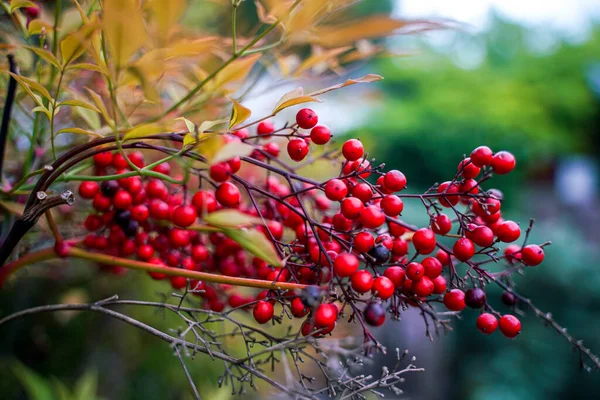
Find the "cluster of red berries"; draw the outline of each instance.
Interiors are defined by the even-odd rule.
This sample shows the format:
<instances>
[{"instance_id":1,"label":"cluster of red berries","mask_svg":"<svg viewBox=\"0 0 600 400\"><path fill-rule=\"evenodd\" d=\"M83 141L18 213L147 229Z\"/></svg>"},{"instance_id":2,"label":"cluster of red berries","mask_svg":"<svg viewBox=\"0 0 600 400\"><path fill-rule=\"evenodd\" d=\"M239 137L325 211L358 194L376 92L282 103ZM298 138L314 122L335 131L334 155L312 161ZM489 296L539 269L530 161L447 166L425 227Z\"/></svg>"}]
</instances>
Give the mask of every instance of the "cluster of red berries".
<instances>
[{"instance_id":1,"label":"cluster of red berries","mask_svg":"<svg viewBox=\"0 0 600 400\"><path fill-rule=\"evenodd\" d=\"M157 265L272 281L293 282L312 286L300 293L264 291L254 296L240 295L233 286L193 281L180 277L169 278L174 289L190 288L204 299L207 308L220 312L226 307L253 307L254 318L261 324L273 320L278 302L298 318L304 318L302 334L322 335L331 332L341 317L358 318L372 326L382 325L388 314L397 319L403 308L441 300L447 309L458 312L467 307L482 310L475 325L482 333L490 334L499 327L504 336L515 337L520 331L520 321L510 314L502 315L492 309L482 288L474 287L463 291L464 281L457 277L457 268L460 263L483 274L485 270L481 262L504 259L513 266L536 266L544 259L543 246L510 244L501 256L496 255L499 243L513 243L522 236L517 222L503 220L501 212L502 193L493 189L484 192L480 186L494 174L506 174L515 168L515 158L507 151L494 152L486 146L478 147L460 162L455 177L434 187L424 195L401 195L408 182L399 170L384 171L371 165L360 140L350 139L340 148L343 159L339 176L321 183L306 180L290 183L286 174L270 174L263 183L251 182L256 198L247 198L240 190L246 181L236 175L245 163L245 158L236 157L199 172L201 179L216 189L202 189L192 194L181 186L169 184L155 177L130 176L116 180L103 180L107 174L121 175L135 167L143 168L145 164L143 153L102 152L94 157L95 171L99 181L82 181L79 190L81 197L92 200L94 211L85 219L85 227L91 232L84 240L88 248L122 257L133 257ZM318 124L318 117L312 109L301 109L296 116L296 124L277 130L270 121L260 121L252 138L247 128L223 135L227 141L243 141L256 147L250 158L266 164L279 157L279 146L273 138L286 137L288 156L295 161L303 160L309 152L311 143L323 146L332 138L329 129ZM285 267L274 267L244 251L238 243L218 232L200 233L189 228L205 215L223 208L233 208L252 216L260 216L266 223L258 227L286 257ZM430 217L428 226L416 229L399 219L404 207L402 197L416 197L423 202ZM157 173L171 176L171 165L165 162L151 169ZM504 303L513 306L518 299L508 290L502 297ZM153 279L166 279L168 275L152 272ZM451 246L444 245L438 238L455 241ZM293 237L284 239L285 229L293 232ZM450 210L452 218L443 211Z\"/></svg>"}]
</instances>

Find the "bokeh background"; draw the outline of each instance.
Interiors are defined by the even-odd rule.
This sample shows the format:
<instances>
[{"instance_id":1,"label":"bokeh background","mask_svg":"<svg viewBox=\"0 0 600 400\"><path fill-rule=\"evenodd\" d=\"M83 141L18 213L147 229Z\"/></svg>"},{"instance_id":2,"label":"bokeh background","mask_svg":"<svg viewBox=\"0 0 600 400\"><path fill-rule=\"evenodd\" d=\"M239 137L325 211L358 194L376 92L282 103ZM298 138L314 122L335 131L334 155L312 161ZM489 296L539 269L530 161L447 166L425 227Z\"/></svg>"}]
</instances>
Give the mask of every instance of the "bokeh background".
<instances>
[{"instance_id":1,"label":"bokeh background","mask_svg":"<svg viewBox=\"0 0 600 400\"><path fill-rule=\"evenodd\" d=\"M360 69L382 75L385 80L373 86L347 90L314 107L338 136L359 136L375 158L407 174L411 192L427 189L432 183L446 180L462 155L481 144L514 153L519 158L515 173L494 180L505 195L504 215L524 223L535 217L534 242L552 241L544 263L516 280L518 290L529 297L593 350L600 351L600 214L598 164L600 149L600 3L582 0L530 1L494 0L366 0L353 11L362 14L388 13L409 18L443 18L457 20L456 29L385 39L394 56L381 58ZM121 399L191 399L180 365L169 349L152 337L96 315L44 315L15 322L0 333L0 399L49 399L46 389L57 382L90 398ZM578 355L563 338L527 312L520 337L509 341L499 335L483 337L474 327L476 312L466 310L452 333L435 338L433 344L425 336L421 318L408 312L401 323L389 324L375 332L389 348L408 348L426 372L408 377L404 396L413 399L597 399L600 392L600 375L580 368ZM165 289L131 274L126 278L80 272L51 280L30 271L30 279L19 280L0 292L1 315L43 303L97 299L118 293L127 298L163 299ZM190 364L192 374L205 398L216 400L234 398L228 389L217 388L219 368L204 358ZM217 32L227 29L227 16L210 2L195 1L185 18L189 25L199 24ZM137 310L133 314L162 328L175 324L168 316ZM248 105L258 114L266 96L279 97L271 91ZM408 205L405 215L423 215L418 204ZM491 292L487 296L499 308L499 292ZM383 356L371 367L375 374L386 360Z\"/></svg>"}]
</instances>

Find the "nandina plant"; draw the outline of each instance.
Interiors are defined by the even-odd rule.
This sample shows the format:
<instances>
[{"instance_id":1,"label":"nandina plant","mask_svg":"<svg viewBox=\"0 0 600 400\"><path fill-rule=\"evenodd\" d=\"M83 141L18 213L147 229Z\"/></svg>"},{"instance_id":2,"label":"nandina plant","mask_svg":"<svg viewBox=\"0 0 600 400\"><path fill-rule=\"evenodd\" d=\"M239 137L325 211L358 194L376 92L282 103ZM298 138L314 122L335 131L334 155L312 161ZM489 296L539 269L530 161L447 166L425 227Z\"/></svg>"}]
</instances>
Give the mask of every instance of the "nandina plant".
<instances>
[{"instance_id":1,"label":"nandina plant","mask_svg":"<svg viewBox=\"0 0 600 400\"><path fill-rule=\"evenodd\" d=\"M87 4L73 1L68 28L60 29L63 13L58 2L53 14L28 1L1 2L14 26L5 103L1 134L2 204L9 228L0 248L0 284L26 278L17 273L22 268L53 259L78 260L101 273L120 275L132 270L137 279L152 279L171 293L173 301L110 298L87 304L43 305L1 318L2 330L12 320L36 313L64 310L89 310L123 321L169 343L182 365L197 399L201 393L185 367L191 356L201 352L226 364L219 384L230 385L237 394L261 381L294 398L313 398L321 394L354 399L386 388L397 393L404 374L421 370L397 350L398 362L376 377L361 376L362 357L385 351L370 328L397 324L408 307L420 310L428 333L451 330L451 320L467 307L479 311L472 325L484 335L501 334L512 340L522 329L519 313L529 310L556 330L579 351L581 358L600 368L599 359L514 288L512 276L543 264L547 243L529 243L533 221L524 226L502 217L503 194L492 187L492 182L513 171L518 163L509 151L481 146L456 157L457 169L423 193L410 192L405 174L374 162L359 139L338 140L326 125L339 115L319 115L306 104L323 100L328 92L382 79L372 74L306 93L300 87L273 101L272 112L256 117L244 104L257 80L328 77L328 72L342 73L355 62L384 51L369 40L395 33L441 27L433 22L397 20L381 16L345 21L335 15L352 1L257 1L258 29L238 25L238 10L250 11L241 0L231 1L231 36L201 35L176 24L185 7L184 1L109 0ZM174 335L123 314L121 305L161 308L180 317L182 326ZM405 222L404 201L421 203L428 222L420 227ZM217 323L245 345L246 353L238 356L210 326ZM31 131L10 120L14 104L31 120ZM359 326L361 338L335 336L347 324ZM502 287L502 299L487 299L487 285ZM77 218L64 219L65 207L74 206ZM279 113L294 108L295 117L287 121ZM278 380L276 364L285 369L286 382ZM316 166L322 173L307 173L307 167ZM342 363L327 362L334 354ZM21 150L24 132L28 149Z\"/></svg>"}]
</instances>

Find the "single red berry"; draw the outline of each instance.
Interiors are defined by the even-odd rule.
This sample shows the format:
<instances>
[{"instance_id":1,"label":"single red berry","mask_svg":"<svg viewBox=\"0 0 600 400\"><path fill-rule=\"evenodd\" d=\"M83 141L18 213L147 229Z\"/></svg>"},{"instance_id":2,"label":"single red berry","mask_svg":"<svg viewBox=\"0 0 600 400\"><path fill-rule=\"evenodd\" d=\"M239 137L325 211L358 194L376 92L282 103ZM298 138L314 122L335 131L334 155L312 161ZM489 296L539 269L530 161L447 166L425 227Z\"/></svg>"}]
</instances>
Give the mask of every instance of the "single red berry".
<instances>
[{"instance_id":1,"label":"single red berry","mask_svg":"<svg viewBox=\"0 0 600 400\"><path fill-rule=\"evenodd\" d=\"M476 177L480 172L480 168L475 165L471 162L471 158L467 157L459 163L457 170L465 179L472 179Z\"/></svg>"},{"instance_id":2,"label":"single red berry","mask_svg":"<svg viewBox=\"0 0 600 400\"><path fill-rule=\"evenodd\" d=\"M217 189L215 193L215 197L217 201L221 204L226 207L234 208L238 206L240 202L241 198L240 192L238 188L233 184L229 182L223 182Z\"/></svg>"},{"instance_id":3,"label":"single red berry","mask_svg":"<svg viewBox=\"0 0 600 400\"><path fill-rule=\"evenodd\" d=\"M468 307L477 309L482 307L486 301L486 295L483 289L476 287L475 288L471 288L466 291L465 296L465 302Z\"/></svg>"},{"instance_id":4,"label":"single red berry","mask_svg":"<svg viewBox=\"0 0 600 400\"><path fill-rule=\"evenodd\" d=\"M240 170L241 166L241 159L238 155L227 162L231 169L231 173L234 174L238 172Z\"/></svg>"},{"instance_id":5,"label":"single red berry","mask_svg":"<svg viewBox=\"0 0 600 400\"><path fill-rule=\"evenodd\" d=\"M336 275L342 278L351 276L358 270L359 266L359 262L358 258L354 254L348 253L342 253L335 259L334 264L334 271Z\"/></svg>"},{"instance_id":6,"label":"single red berry","mask_svg":"<svg viewBox=\"0 0 600 400\"><path fill-rule=\"evenodd\" d=\"M500 318L499 326L501 331L503 335L509 338L514 338L520 333L521 329L521 324L518 318L510 314L506 314Z\"/></svg>"},{"instance_id":7,"label":"single red berry","mask_svg":"<svg viewBox=\"0 0 600 400\"><path fill-rule=\"evenodd\" d=\"M365 208L363 202L359 199L355 197L347 197L342 200L340 210L345 217L349 219L355 219L359 217L364 209Z\"/></svg>"},{"instance_id":8,"label":"single red berry","mask_svg":"<svg viewBox=\"0 0 600 400\"><path fill-rule=\"evenodd\" d=\"M337 213L333 216L332 223L333 226L336 230L344 232L349 231L352 227L352 220L350 220L345 217L340 213Z\"/></svg>"},{"instance_id":9,"label":"single red berry","mask_svg":"<svg viewBox=\"0 0 600 400\"><path fill-rule=\"evenodd\" d=\"M24 15L30 20L38 19L41 13L41 7L37 5L26 7L22 8Z\"/></svg>"},{"instance_id":10,"label":"single red berry","mask_svg":"<svg viewBox=\"0 0 600 400\"><path fill-rule=\"evenodd\" d=\"M364 270L361 270L354 273L351 278L351 285L354 290L359 293L365 293L371 290L373 285L374 279L372 274L368 271Z\"/></svg>"},{"instance_id":11,"label":"single red berry","mask_svg":"<svg viewBox=\"0 0 600 400\"><path fill-rule=\"evenodd\" d=\"M491 166L494 172L495 173L501 175L506 174L510 172L514 169L516 164L516 160L514 156L510 153L506 151L500 151L494 155L491 162Z\"/></svg>"},{"instance_id":12,"label":"single red berry","mask_svg":"<svg viewBox=\"0 0 600 400\"><path fill-rule=\"evenodd\" d=\"M87 199L93 199L95 195L99 192L100 188L100 186L97 182L91 181L85 181L80 183L79 189L79 193L82 198Z\"/></svg>"},{"instance_id":13,"label":"single red berry","mask_svg":"<svg viewBox=\"0 0 600 400\"><path fill-rule=\"evenodd\" d=\"M388 299L393 295L395 288L394 283L388 278L384 276L379 276L374 280L372 289L372 293L376 296L384 300Z\"/></svg>"},{"instance_id":14,"label":"single red berry","mask_svg":"<svg viewBox=\"0 0 600 400\"><path fill-rule=\"evenodd\" d=\"M492 245L494 241L494 233L489 227L485 226L478 226L473 231L468 234L469 238L476 244L481 247L488 247Z\"/></svg>"},{"instance_id":15,"label":"single red berry","mask_svg":"<svg viewBox=\"0 0 600 400\"><path fill-rule=\"evenodd\" d=\"M174 289L179 290L185 288L187 283L187 278L179 276L172 276L170 279L171 285Z\"/></svg>"},{"instance_id":16,"label":"single red berry","mask_svg":"<svg viewBox=\"0 0 600 400\"><path fill-rule=\"evenodd\" d=\"M149 204L149 210L150 216L154 219L158 220L162 220L169 219L170 213L170 209L169 205L165 202L161 200L157 199L152 199Z\"/></svg>"},{"instance_id":17,"label":"single red berry","mask_svg":"<svg viewBox=\"0 0 600 400\"><path fill-rule=\"evenodd\" d=\"M260 324L264 324L271 320L274 314L274 308L271 303L267 301L262 300L255 304L253 311L253 315L256 321Z\"/></svg>"},{"instance_id":18,"label":"single red berry","mask_svg":"<svg viewBox=\"0 0 600 400\"><path fill-rule=\"evenodd\" d=\"M147 183L146 188L146 193L149 198L157 198L162 200L166 200L169 195L169 190L164 183L160 180L156 179L152 179Z\"/></svg>"},{"instance_id":19,"label":"single red berry","mask_svg":"<svg viewBox=\"0 0 600 400\"><path fill-rule=\"evenodd\" d=\"M485 334L490 334L497 330L498 325L498 321L495 316L489 313L483 313L477 318L476 322L476 326L479 331Z\"/></svg>"},{"instance_id":20,"label":"single red berry","mask_svg":"<svg viewBox=\"0 0 600 400\"><path fill-rule=\"evenodd\" d=\"M430 279L434 279L440 276L443 267L441 262L437 258L433 257L427 257L421 261L421 263L425 270L425 276L429 277Z\"/></svg>"},{"instance_id":21,"label":"single red berry","mask_svg":"<svg viewBox=\"0 0 600 400\"><path fill-rule=\"evenodd\" d=\"M397 170L390 170L384 175L383 180L383 185L388 191L395 192L403 190L406 186L407 181L405 175L401 172Z\"/></svg>"},{"instance_id":22,"label":"single red berry","mask_svg":"<svg viewBox=\"0 0 600 400\"><path fill-rule=\"evenodd\" d=\"M459 186L459 192L462 194L478 194L480 190L480 188L478 182L474 179L465 179ZM466 196L463 200L470 200L472 199Z\"/></svg>"},{"instance_id":23,"label":"single red berry","mask_svg":"<svg viewBox=\"0 0 600 400\"><path fill-rule=\"evenodd\" d=\"M338 314L338 309L335 305L331 304L320 304L316 309L314 313L314 323L317 328L324 328L335 324Z\"/></svg>"},{"instance_id":24,"label":"single red berry","mask_svg":"<svg viewBox=\"0 0 600 400\"><path fill-rule=\"evenodd\" d=\"M310 129L314 127L318 122L318 117L316 113L311 109L307 108L303 108L297 112L296 117L296 121L299 127L303 129Z\"/></svg>"},{"instance_id":25,"label":"single red berry","mask_svg":"<svg viewBox=\"0 0 600 400\"><path fill-rule=\"evenodd\" d=\"M115 169L119 170L123 170L129 167L127 160L121 153L115 153L113 156L112 165Z\"/></svg>"},{"instance_id":26,"label":"single red berry","mask_svg":"<svg viewBox=\"0 0 600 400\"><path fill-rule=\"evenodd\" d=\"M205 213L210 213L216 210L217 204L215 197L211 192L203 190L199 190L192 198L192 204L196 209L198 214L201 215Z\"/></svg>"},{"instance_id":27,"label":"single red berry","mask_svg":"<svg viewBox=\"0 0 600 400\"><path fill-rule=\"evenodd\" d=\"M263 150L274 157L278 157L280 152L280 148L278 144L274 142L270 142L265 144L264 143Z\"/></svg>"},{"instance_id":28,"label":"single red berry","mask_svg":"<svg viewBox=\"0 0 600 400\"><path fill-rule=\"evenodd\" d=\"M232 133L232 134L240 139L245 139L249 137L249 133L248 129L244 128L244 129L237 130L233 132Z\"/></svg>"},{"instance_id":29,"label":"single red berry","mask_svg":"<svg viewBox=\"0 0 600 400\"><path fill-rule=\"evenodd\" d=\"M293 138L288 142L287 147L287 152L291 159L297 162L301 161L305 158L309 151L309 146L305 139L299 138Z\"/></svg>"},{"instance_id":30,"label":"single red berry","mask_svg":"<svg viewBox=\"0 0 600 400\"><path fill-rule=\"evenodd\" d=\"M300 318L304 317L309 313L310 309L305 305L300 297L295 297L292 301L290 306L291 312L295 317Z\"/></svg>"},{"instance_id":31,"label":"single red berry","mask_svg":"<svg viewBox=\"0 0 600 400\"><path fill-rule=\"evenodd\" d=\"M174 228L169 231L169 243L175 247L184 247L188 245L190 241L189 231L181 229Z\"/></svg>"},{"instance_id":32,"label":"single red berry","mask_svg":"<svg viewBox=\"0 0 600 400\"><path fill-rule=\"evenodd\" d=\"M438 187L437 192L441 195L438 200L440 204L444 207L450 207L456 205L460 200L460 196L458 195L459 191L459 187L454 183L450 181L442 182Z\"/></svg>"},{"instance_id":33,"label":"single red berry","mask_svg":"<svg viewBox=\"0 0 600 400\"><path fill-rule=\"evenodd\" d=\"M362 225L366 228L371 229L375 229L379 227L384 224L385 220L385 215L379 207L375 206L367 206L362 213L361 216Z\"/></svg>"},{"instance_id":34,"label":"single red berry","mask_svg":"<svg viewBox=\"0 0 600 400\"><path fill-rule=\"evenodd\" d=\"M257 134L260 136L267 136L274 132L275 128L272 122L267 120L268 121L263 121L258 124L257 129Z\"/></svg>"},{"instance_id":35,"label":"single red berry","mask_svg":"<svg viewBox=\"0 0 600 400\"><path fill-rule=\"evenodd\" d=\"M211 179L217 182L224 182L229 179L232 172L231 167L227 162L221 162L211 166L209 172Z\"/></svg>"},{"instance_id":36,"label":"single red berry","mask_svg":"<svg viewBox=\"0 0 600 400\"><path fill-rule=\"evenodd\" d=\"M473 150L470 155L471 162L476 166L480 168L490 165L492 161L493 153L491 149L486 146L480 146Z\"/></svg>"},{"instance_id":37,"label":"single red berry","mask_svg":"<svg viewBox=\"0 0 600 400\"><path fill-rule=\"evenodd\" d=\"M141 260L146 261L151 259L154 255L154 249L151 245L147 244L141 244L137 249L137 253L136 251L137 257Z\"/></svg>"},{"instance_id":38,"label":"single red berry","mask_svg":"<svg viewBox=\"0 0 600 400\"><path fill-rule=\"evenodd\" d=\"M403 201L397 196L392 194L386 196L382 199L380 204L383 211L387 216L395 217L399 215L403 210Z\"/></svg>"},{"instance_id":39,"label":"single red berry","mask_svg":"<svg viewBox=\"0 0 600 400\"><path fill-rule=\"evenodd\" d=\"M330 179L325 185L325 194L328 199L334 201L339 201L343 199L348 193L348 189L346 184L342 180L338 179Z\"/></svg>"},{"instance_id":40,"label":"single red berry","mask_svg":"<svg viewBox=\"0 0 600 400\"><path fill-rule=\"evenodd\" d=\"M152 169L154 171L165 175L169 175L171 171L171 167L169 163L168 162L164 162L156 166Z\"/></svg>"},{"instance_id":41,"label":"single red berry","mask_svg":"<svg viewBox=\"0 0 600 400\"><path fill-rule=\"evenodd\" d=\"M432 280L428 276L423 276L420 280L414 281L411 289L416 296L422 297L426 297L432 294L434 291L435 286Z\"/></svg>"},{"instance_id":42,"label":"single red berry","mask_svg":"<svg viewBox=\"0 0 600 400\"><path fill-rule=\"evenodd\" d=\"M97 215L88 215L85 220L84 222L84 226L87 230L92 232L97 230L101 228L103 226L103 222L101 217Z\"/></svg>"},{"instance_id":43,"label":"single red berry","mask_svg":"<svg viewBox=\"0 0 600 400\"><path fill-rule=\"evenodd\" d=\"M393 244L391 251L394 256L401 257L405 256L408 252L408 242L403 239L397 237L397 238L394 239Z\"/></svg>"},{"instance_id":44,"label":"single red berry","mask_svg":"<svg viewBox=\"0 0 600 400\"><path fill-rule=\"evenodd\" d=\"M433 231L427 228L421 228L415 232L412 238L413 245L418 253L423 254L430 254L435 248L436 244L436 240L435 235Z\"/></svg>"},{"instance_id":45,"label":"single red berry","mask_svg":"<svg viewBox=\"0 0 600 400\"><path fill-rule=\"evenodd\" d=\"M434 289L433 293L437 294L441 294L445 292L447 287L445 278L441 275L432 280L432 281L434 285Z\"/></svg>"},{"instance_id":46,"label":"single red berry","mask_svg":"<svg viewBox=\"0 0 600 400\"><path fill-rule=\"evenodd\" d=\"M352 190L352 196L360 199L363 203L367 203L371 200L373 196L373 192L370 185L366 183L362 182L354 186Z\"/></svg>"},{"instance_id":47,"label":"single red berry","mask_svg":"<svg viewBox=\"0 0 600 400\"><path fill-rule=\"evenodd\" d=\"M542 248L538 245L532 244L533 245L528 245L523 248L521 252L521 258L524 264L530 266L537 266L543 261L544 257L544 252Z\"/></svg>"},{"instance_id":48,"label":"single red berry","mask_svg":"<svg viewBox=\"0 0 600 400\"><path fill-rule=\"evenodd\" d=\"M94 208L98 211L104 212L109 210L112 204L112 202L111 198L104 196L102 193L98 192L94 197L92 204Z\"/></svg>"},{"instance_id":49,"label":"single red berry","mask_svg":"<svg viewBox=\"0 0 600 400\"><path fill-rule=\"evenodd\" d=\"M406 278L406 274L403 268L399 266L392 266L387 268L384 272L384 276L391 280L394 285L395 289L401 288Z\"/></svg>"},{"instance_id":50,"label":"single red berry","mask_svg":"<svg viewBox=\"0 0 600 400\"><path fill-rule=\"evenodd\" d=\"M452 228L452 221L446 214L440 214L433 218L431 225L431 229L437 234L446 235Z\"/></svg>"},{"instance_id":51,"label":"single red berry","mask_svg":"<svg viewBox=\"0 0 600 400\"><path fill-rule=\"evenodd\" d=\"M114 196L112 202L113 200L113 204L116 209L125 210L131 207L132 203L132 198L131 194L127 191L123 190L118 190Z\"/></svg>"},{"instance_id":52,"label":"single red berry","mask_svg":"<svg viewBox=\"0 0 600 400\"><path fill-rule=\"evenodd\" d=\"M453 289L446 293L443 299L444 304L446 308L452 311L459 311L463 310L466 306L465 301L465 294L462 290L458 289Z\"/></svg>"},{"instance_id":53,"label":"single red berry","mask_svg":"<svg viewBox=\"0 0 600 400\"><path fill-rule=\"evenodd\" d=\"M453 250L454 255L458 260L462 261L466 261L470 259L474 255L475 251L475 247L473 243L470 239L466 238L460 238L454 243Z\"/></svg>"},{"instance_id":54,"label":"single red berry","mask_svg":"<svg viewBox=\"0 0 600 400\"><path fill-rule=\"evenodd\" d=\"M422 264L416 262L412 262L407 265L406 270L406 277L414 281L421 279L423 277L425 273L425 269Z\"/></svg>"},{"instance_id":55,"label":"single red berry","mask_svg":"<svg viewBox=\"0 0 600 400\"><path fill-rule=\"evenodd\" d=\"M141 223L146 221L149 217L150 214L147 206L143 204L141 204L134 206L131 210L131 215L132 219L136 221Z\"/></svg>"},{"instance_id":56,"label":"single red berry","mask_svg":"<svg viewBox=\"0 0 600 400\"><path fill-rule=\"evenodd\" d=\"M350 139L343 144L342 150L343 156L349 161L355 161L363 157L364 153L364 148L362 144L359 140L355 139Z\"/></svg>"},{"instance_id":57,"label":"single red berry","mask_svg":"<svg viewBox=\"0 0 600 400\"><path fill-rule=\"evenodd\" d=\"M354 238L354 249L359 252L363 253L367 252L373 248L375 243L375 239L371 233L366 231L363 231L356 234Z\"/></svg>"},{"instance_id":58,"label":"single red berry","mask_svg":"<svg viewBox=\"0 0 600 400\"><path fill-rule=\"evenodd\" d=\"M372 326L381 326L385 321L386 313L385 315L385 310L384 306L378 303L369 303L363 311L363 315L366 323Z\"/></svg>"},{"instance_id":59,"label":"single red berry","mask_svg":"<svg viewBox=\"0 0 600 400\"><path fill-rule=\"evenodd\" d=\"M94 155L93 160L94 158L94 163L97 168L105 168L111 165L112 164L113 156L112 152L108 151L104 151L106 152L99 153Z\"/></svg>"},{"instance_id":60,"label":"single red berry","mask_svg":"<svg viewBox=\"0 0 600 400\"><path fill-rule=\"evenodd\" d=\"M513 242L519 238L521 231L519 226L516 222L512 221L506 221L501 224L498 227L496 234L499 240L503 242L508 243Z\"/></svg>"},{"instance_id":61,"label":"single red berry","mask_svg":"<svg viewBox=\"0 0 600 400\"><path fill-rule=\"evenodd\" d=\"M328 127L321 125L313 127L310 133L310 138L312 142L318 145L323 145L328 143L331 137L331 133Z\"/></svg>"},{"instance_id":62,"label":"single red berry","mask_svg":"<svg viewBox=\"0 0 600 400\"><path fill-rule=\"evenodd\" d=\"M174 224L180 227L187 227L192 225L196 221L197 215L196 211L194 207L190 205L180 205L173 210L171 218Z\"/></svg>"}]
</instances>

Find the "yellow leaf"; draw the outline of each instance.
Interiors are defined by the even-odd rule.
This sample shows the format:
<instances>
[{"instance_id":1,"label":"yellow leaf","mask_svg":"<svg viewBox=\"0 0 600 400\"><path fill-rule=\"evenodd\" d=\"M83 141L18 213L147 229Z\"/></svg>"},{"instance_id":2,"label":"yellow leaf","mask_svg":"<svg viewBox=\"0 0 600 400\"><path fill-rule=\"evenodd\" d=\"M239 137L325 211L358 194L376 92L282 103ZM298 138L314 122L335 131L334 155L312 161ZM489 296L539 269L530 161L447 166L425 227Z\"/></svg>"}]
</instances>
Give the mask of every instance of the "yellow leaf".
<instances>
[{"instance_id":1,"label":"yellow leaf","mask_svg":"<svg viewBox=\"0 0 600 400\"><path fill-rule=\"evenodd\" d=\"M25 0L11 0L10 3L10 11L13 12L17 9L25 7L39 7L34 2Z\"/></svg>"},{"instance_id":2,"label":"yellow leaf","mask_svg":"<svg viewBox=\"0 0 600 400\"><path fill-rule=\"evenodd\" d=\"M369 74L363 77L354 79L349 79L344 82L340 84L336 85L320 90L310 93L310 96L315 96L339 89L344 87L353 85L359 83L369 83L378 81L384 78L379 75L373 74Z\"/></svg>"},{"instance_id":3,"label":"yellow leaf","mask_svg":"<svg viewBox=\"0 0 600 400\"><path fill-rule=\"evenodd\" d=\"M69 70L74 69L80 69L93 71L101 73L105 75L108 75L108 71L103 67L105 66L100 66L90 63L78 63L76 64L70 64L67 69Z\"/></svg>"},{"instance_id":4,"label":"yellow leaf","mask_svg":"<svg viewBox=\"0 0 600 400\"><path fill-rule=\"evenodd\" d=\"M53 54L46 50L37 47L31 46L24 46L28 49L32 51L41 58L58 68L60 68L60 64L58 60Z\"/></svg>"},{"instance_id":5,"label":"yellow leaf","mask_svg":"<svg viewBox=\"0 0 600 400\"><path fill-rule=\"evenodd\" d=\"M273 244L270 240L266 238L264 234L255 229L246 229L224 228L221 231L227 236L237 243L248 252L270 264L278 267L283 265Z\"/></svg>"},{"instance_id":6,"label":"yellow leaf","mask_svg":"<svg viewBox=\"0 0 600 400\"><path fill-rule=\"evenodd\" d=\"M206 215L203 219L209 225L217 227L229 228L254 226L263 224L262 218L252 216L233 209L222 209Z\"/></svg>"},{"instance_id":7,"label":"yellow leaf","mask_svg":"<svg viewBox=\"0 0 600 400\"><path fill-rule=\"evenodd\" d=\"M126 64L132 55L136 53L147 40L147 34L141 10L139 9L137 0L105 0L103 3L103 13L104 31L113 60L118 68Z\"/></svg>"},{"instance_id":8,"label":"yellow leaf","mask_svg":"<svg viewBox=\"0 0 600 400\"><path fill-rule=\"evenodd\" d=\"M28 26L27 25L28 34L31 35L41 34L44 28L46 32L52 31L51 30L53 26L49 23L40 19L36 19L31 21L30 22Z\"/></svg>"},{"instance_id":9,"label":"yellow leaf","mask_svg":"<svg viewBox=\"0 0 600 400\"><path fill-rule=\"evenodd\" d=\"M251 110L245 107L235 100L230 99L233 104L232 111L230 119L229 128L230 130L234 126L239 124L247 120L251 115Z\"/></svg>"},{"instance_id":10,"label":"yellow leaf","mask_svg":"<svg viewBox=\"0 0 600 400\"><path fill-rule=\"evenodd\" d=\"M261 54L254 54L234 61L226 67L219 73L217 75L213 82L213 87L218 88L229 83L236 82L244 80L247 75L261 56Z\"/></svg>"},{"instance_id":11,"label":"yellow leaf","mask_svg":"<svg viewBox=\"0 0 600 400\"><path fill-rule=\"evenodd\" d=\"M210 162L219 151L219 150L225 146L224 139L222 135L216 133L204 134L200 133L195 148L195 150L203 156Z\"/></svg>"},{"instance_id":12,"label":"yellow leaf","mask_svg":"<svg viewBox=\"0 0 600 400\"><path fill-rule=\"evenodd\" d=\"M285 94L278 102L273 110L273 114L277 114L284 109L293 106L309 102L320 102L319 98L309 95L304 95L303 88L298 88Z\"/></svg>"},{"instance_id":13,"label":"yellow leaf","mask_svg":"<svg viewBox=\"0 0 600 400\"><path fill-rule=\"evenodd\" d=\"M33 90L39 93L48 100L51 101L53 100L52 97L45 87L39 83L29 78L9 72L9 73L34 99L37 103L36 97L31 90Z\"/></svg>"},{"instance_id":14,"label":"yellow leaf","mask_svg":"<svg viewBox=\"0 0 600 400\"><path fill-rule=\"evenodd\" d=\"M84 23L88 23L89 21L89 17L88 19L87 15L77 0L73 0L73 1L75 5L78 10L79 14L81 18Z\"/></svg>"},{"instance_id":15,"label":"yellow leaf","mask_svg":"<svg viewBox=\"0 0 600 400\"><path fill-rule=\"evenodd\" d=\"M151 123L149 124L144 124L138 125L129 130L124 136L124 140L135 139L143 137L150 136L165 132L166 128L165 124L161 123Z\"/></svg>"},{"instance_id":16,"label":"yellow leaf","mask_svg":"<svg viewBox=\"0 0 600 400\"><path fill-rule=\"evenodd\" d=\"M194 133L195 131L195 124L189 120L184 117L178 117L180 118L176 118L176 120L180 120L184 122L188 131L188 133Z\"/></svg>"},{"instance_id":17,"label":"yellow leaf","mask_svg":"<svg viewBox=\"0 0 600 400\"><path fill-rule=\"evenodd\" d=\"M209 160L211 165L230 160L235 157L241 157L250 155L253 151L254 147L248 144L240 142L231 142L226 144Z\"/></svg>"},{"instance_id":18,"label":"yellow leaf","mask_svg":"<svg viewBox=\"0 0 600 400\"><path fill-rule=\"evenodd\" d=\"M66 128L60 129L57 133L56 131L56 135L63 133L81 134L82 135L95 136L99 137L103 136L99 134L94 132L85 130L80 128L72 127L68 127L70 128Z\"/></svg>"},{"instance_id":19,"label":"yellow leaf","mask_svg":"<svg viewBox=\"0 0 600 400\"><path fill-rule=\"evenodd\" d=\"M92 36L100 27L100 23L90 23L84 25L78 30L64 37L60 43L61 55L61 59L63 66L65 66L82 55L84 51L88 48L92 41Z\"/></svg>"},{"instance_id":20,"label":"yellow leaf","mask_svg":"<svg viewBox=\"0 0 600 400\"><path fill-rule=\"evenodd\" d=\"M168 30L177 20L181 15L185 9L185 0L151 0L148 4L149 8L152 10L154 18L158 24L160 33L165 38Z\"/></svg>"},{"instance_id":21,"label":"yellow leaf","mask_svg":"<svg viewBox=\"0 0 600 400\"><path fill-rule=\"evenodd\" d=\"M30 111L34 113L37 112L41 112L45 114L49 120L51 119L52 115L51 113L46 107L42 106L36 106Z\"/></svg>"},{"instance_id":22,"label":"yellow leaf","mask_svg":"<svg viewBox=\"0 0 600 400\"><path fill-rule=\"evenodd\" d=\"M71 100L67 100L62 102L57 105L60 106L65 106L80 107L88 109L94 111L98 113L102 112L95 106L89 103L83 101L81 100L73 99Z\"/></svg>"},{"instance_id":23,"label":"yellow leaf","mask_svg":"<svg viewBox=\"0 0 600 400\"><path fill-rule=\"evenodd\" d=\"M88 93L92 98L95 104L100 111L101 114L105 120L106 123L112 126L113 122L109 115L107 110L101 97L101 96L91 89L86 87L85 89L89 92Z\"/></svg>"}]
</instances>

